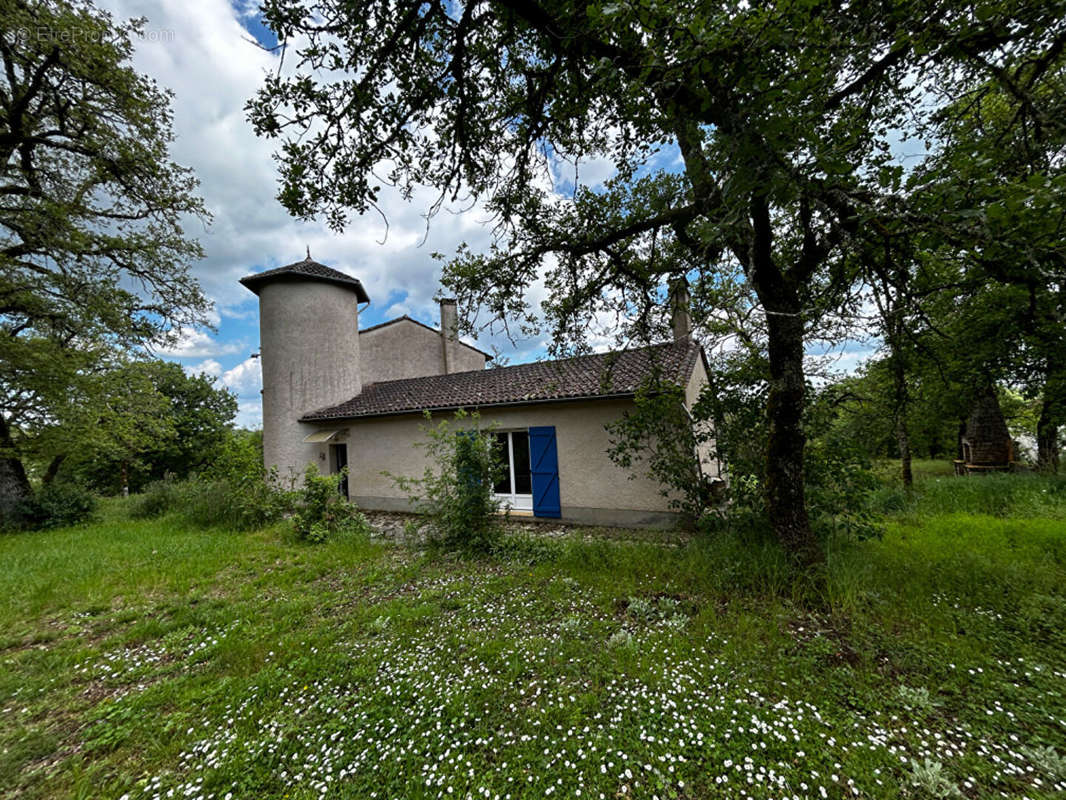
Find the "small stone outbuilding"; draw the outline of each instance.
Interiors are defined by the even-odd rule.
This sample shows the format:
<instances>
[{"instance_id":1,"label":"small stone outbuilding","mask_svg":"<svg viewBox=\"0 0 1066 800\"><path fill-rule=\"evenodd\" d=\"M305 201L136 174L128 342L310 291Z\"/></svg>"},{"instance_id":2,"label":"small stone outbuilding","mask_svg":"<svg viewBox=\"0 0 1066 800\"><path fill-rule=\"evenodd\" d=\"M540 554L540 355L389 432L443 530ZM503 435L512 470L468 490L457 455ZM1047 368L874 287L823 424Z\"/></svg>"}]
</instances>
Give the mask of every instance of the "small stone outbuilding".
<instances>
[{"instance_id":1,"label":"small stone outbuilding","mask_svg":"<svg viewBox=\"0 0 1066 800\"><path fill-rule=\"evenodd\" d=\"M1010 469L1014 461L1014 444L993 387L987 387L976 401L961 439L961 458L955 461L956 474L966 474L989 471L1002 471Z\"/></svg>"}]
</instances>

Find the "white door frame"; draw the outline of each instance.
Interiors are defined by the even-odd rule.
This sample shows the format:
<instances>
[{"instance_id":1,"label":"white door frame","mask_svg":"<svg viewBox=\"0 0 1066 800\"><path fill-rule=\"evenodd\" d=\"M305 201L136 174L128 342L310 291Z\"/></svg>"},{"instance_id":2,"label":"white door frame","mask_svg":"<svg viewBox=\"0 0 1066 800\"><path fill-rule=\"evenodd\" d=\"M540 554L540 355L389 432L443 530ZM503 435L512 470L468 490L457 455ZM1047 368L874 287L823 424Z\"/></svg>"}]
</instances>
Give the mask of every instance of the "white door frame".
<instances>
[{"instance_id":1,"label":"white door frame","mask_svg":"<svg viewBox=\"0 0 1066 800\"><path fill-rule=\"evenodd\" d=\"M503 508L516 511L533 511L533 499L532 494L519 494L515 492L515 479L513 433L518 432L528 432L527 428L517 430L498 431L494 433L506 434L506 444L508 464L508 472L510 480L510 493L496 493L495 497L501 504Z\"/></svg>"}]
</instances>

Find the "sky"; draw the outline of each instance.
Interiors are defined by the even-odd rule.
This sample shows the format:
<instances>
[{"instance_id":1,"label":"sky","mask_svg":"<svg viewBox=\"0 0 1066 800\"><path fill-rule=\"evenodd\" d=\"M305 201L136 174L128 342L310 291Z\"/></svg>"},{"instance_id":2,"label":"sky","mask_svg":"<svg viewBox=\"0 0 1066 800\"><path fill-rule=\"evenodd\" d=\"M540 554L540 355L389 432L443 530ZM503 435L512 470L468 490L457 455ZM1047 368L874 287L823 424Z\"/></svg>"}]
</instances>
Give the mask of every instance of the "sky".
<instances>
[{"instance_id":1,"label":"sky","mask_svg":"<svg viewBox=\"0 0 1066 800\"><path fill-rule=\"evenodd\" d=\"M256 138L243 110L278 57L255 43L273 44L270 33L259 21L252 6L220 0L96 0L118 18L146 17L145 33L137 43L133 66L172 92L174 139L170 154L176 162L193 169L200 181L199 191L214 219L206 226L194 221L185 232L200 242L207 256L191 268L214 307L214 330L188 330L175 348L157 353L182 364L189 372L207 372L238 395L238 425L255 428L261 425L261 379L258 360L251 357L259 348L257 298L237 282L243 276L303 259L308 249L315 260L360 278L372 301L360 316L361 328L406 314L433 326L439 323L439 307L433 296L439 291L440 263L431 257L432 252L453 253L464 240L477 250L487 247L491 234L484 214L474 210L464 214L441 213L428 228L422 214L434 195L428 191L409 202L385 195L381 204L388 218L388 229L377 214L355 218L342 235L331 231L322 223L294 221L275 199L277 175L272 143ZM544 350L540 341L509 342L489 337L470 341L489 351L498 346L515 364Z\"/></svg>"},{"instance_id":2,"label":"sky","mask_svg":"<svg viewBox=\"0 0 1066 800\"><path fill-rule=\"evenodd\" d=\"M429 190L406 201L397 195L383 194L381 203L389 227L375 214L354 218L343 234L334 233L322 223L294 221L276 200L277 174L272 154L275 143L256 138L243 110L279 57L260 45L274 45L272 34L258 19L255 2L238 0L96 0L118 18L145 17L144 34L138 42L132 66L171 91L175 139L170 154L176 162L193 169L200 181L199 191L214 219L207 226L194 221L185 232L200 241L206 256L191 269L215 307L214 330L187 330L177 346L158 355L180 362L189 372L210 374L239 397L238 425L257 429L261 424L261 380L258 358L258 313L255 296L238 283L239 277L304 259L308 247L313 259L360 278L372 301L360 316L361 328L406 314L433 326L439 322L439 307L434 298L440 287L440 263L431 257L432 252L454 253L462 241L476 252L487 248L491 235L486 214L477 208L460 213L444 210L427 226L422 214L436 196ZM496 347L512 363L520 363L544 354L544 341L511 341L487 336L472 342L489 351ZM582 181L594 185L610 176L605 164L582 165ZM844 355L856 363L862 355L853 348Z\"/></svg>"}]
</instances>

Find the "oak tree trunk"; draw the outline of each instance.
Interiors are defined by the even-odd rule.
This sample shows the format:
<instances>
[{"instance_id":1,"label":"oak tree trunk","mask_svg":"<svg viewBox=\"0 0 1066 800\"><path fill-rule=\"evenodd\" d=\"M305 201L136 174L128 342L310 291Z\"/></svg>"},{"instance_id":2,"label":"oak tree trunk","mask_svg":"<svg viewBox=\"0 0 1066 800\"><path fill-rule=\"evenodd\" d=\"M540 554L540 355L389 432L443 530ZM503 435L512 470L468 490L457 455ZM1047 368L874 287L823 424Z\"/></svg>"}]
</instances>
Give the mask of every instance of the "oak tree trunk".
<instances>
[{"instance_id":1,"label":"oak tree trunk","mask_svg":"<svg viewBox=\"0 0 1066 800\"><path fill-rule=\"evenodd\" d=\"M770 385L767 410L769 426L766 478L766 495L769 520L778 538L799 563L809 565L822 561L821 549L810 525L805 502L804 454L805 436L802 425L805 397L803 362L804 327L797 302L795 310L784 312L767 310L767 318Z\"/></svg>"},{"instance_id":2,"label":"oak tree trunk","mask_svg":"<svg viewBox=\"0 0 1066 800\"><path fill-rule=\"evenodd\" d=\"M907 412L909 404L909 397L906 379L906 366L899 339L901 338L901 319L897 319L892 345L895 400L894 404L895 422L895 431L900 457L901 479L905 489L910 490L913 485L913 478L907 419Z\"/></svg>"},{"instance_id":3,"label":"oak tree trunk","mask_svg":"<svg viewBox=\"0 0 1066 800\"><path fill-rule=\"evenodd\" d=\"M1058 443L1059 433L1059 425L1053 419L1054 410L1052 401L1045 399L1042 405L1040 416L1037 423L1037 429L1038 467L1041 472L1050 473L1057 473L1060 459Z\"/></svg>"},{"instance_id":4,"label":"oak tree trunk","mask_svg":"<svg viewBox=\"0 0 1066 800\"><path fill-rule=\"evenodd\" d=\"M32 492L23 464L15 451L14 446L6 420L0 414L0 525L11 520L12 513L20 502L30 497Z\"/></svg>"},{"instance_id":5,"label":"oak tree trunk","mask_svg":"<svg viewBox=\"0 0 1066 800\"><path fill-rule=\"evenodd\" d=\"M824 561L824 555L811 527L805 501L803 412L805 404L804 355L804 322L799 287L811 276L817 259L803 257L788 274L775 262L773 251L773 227L769 203L764 195L757 193L751 196L752 231L748 249L742 255L758 298L766 314L770 381L767 405L768 438L765 492L768 517L775 535L796 563L803 566L813 566Z\"/></svg>"},{"instance_id":6,"label":"oak tree trunk","mask_svg":"<svg viewBox=\"0 0 1066 800\"><path fill-rule=\"evenodd\" d=\"M904 487L909 491L913 486L912 458L909 440L909 433L905 418L901 417L897 420L896 431L896 435L898 447L900 452L901 472L901 478Z\"/></svg>"},{"instance_id":7,"label":"oak tree trunk","mask_svg":"<svg viewBox=\"0 0 1066 800\"><path fill-rule=\"evenodd\" d=\"M61 454L54 457L51 461L46 471L42 477L42 486L50 485L55 479L60 469L66 458L66 454Z\"/></svg>"}]
</instances>

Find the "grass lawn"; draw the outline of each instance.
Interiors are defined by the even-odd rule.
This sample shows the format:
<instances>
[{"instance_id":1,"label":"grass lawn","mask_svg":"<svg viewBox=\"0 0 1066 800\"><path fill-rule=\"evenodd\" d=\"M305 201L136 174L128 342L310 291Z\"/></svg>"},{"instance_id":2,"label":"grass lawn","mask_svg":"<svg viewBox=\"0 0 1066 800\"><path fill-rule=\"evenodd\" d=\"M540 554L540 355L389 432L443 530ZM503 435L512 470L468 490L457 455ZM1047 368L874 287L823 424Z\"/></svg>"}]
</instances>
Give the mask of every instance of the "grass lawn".
<instances>
[{"instance_id":1,"label":"grass lawn","mask_svg":"<svg viewBox=\"0 0 1066 800\"><path fill-rule=\"evenodd\" d=\"M717 538L675 547L582 538L514 545L504 558L469 562L351 539L313 547L291 544L280 527L249 534L187 530L174 519L130 522L121 503L106 506L103 520L80 528L0 537L0 796L26 798L453 798L970 797L1054 797L1066 791L1066 482L1015 475L954 480L923 471L917 500L887 491L878 500L885 514L884 538L832 545L825 590L796 588L773 546Z\"/></svg>"}]
</instances>

